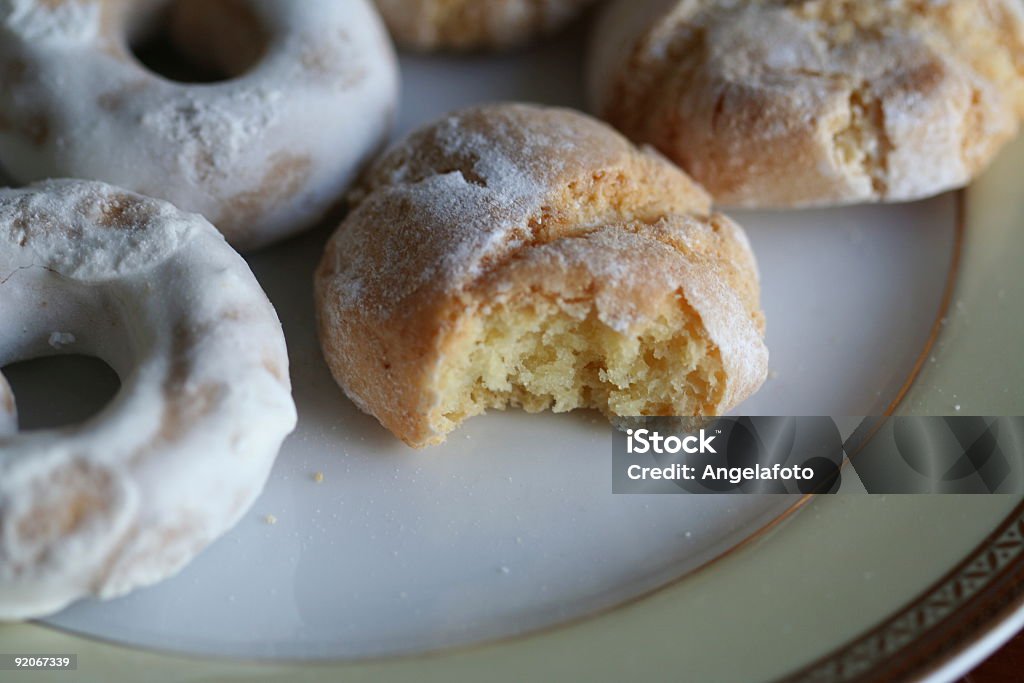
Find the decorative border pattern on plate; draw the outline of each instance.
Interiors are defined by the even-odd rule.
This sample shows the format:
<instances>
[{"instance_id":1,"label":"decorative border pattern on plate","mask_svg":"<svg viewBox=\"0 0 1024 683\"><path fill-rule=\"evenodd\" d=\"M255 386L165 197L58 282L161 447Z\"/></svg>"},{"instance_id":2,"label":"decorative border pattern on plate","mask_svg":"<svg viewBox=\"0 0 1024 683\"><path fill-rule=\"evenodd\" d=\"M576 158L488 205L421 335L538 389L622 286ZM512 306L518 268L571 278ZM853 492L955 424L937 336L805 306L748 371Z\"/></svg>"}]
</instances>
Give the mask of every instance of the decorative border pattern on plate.
<instances>
[{"instance_id":1,"label":"decorative border pattern on plate","mask_svg":"<svg viewBox=\"0 0 1024 683\"><path fill-rule=\"evenodd\" d=\"M785 683L849 683L859 681L889 681L904 680L939 664L978 636L978 629L1024 600L1024 503L1022 503L969 557L918 598L886 621L844 647L785 679Z\"/></svg>"}]
</instances>

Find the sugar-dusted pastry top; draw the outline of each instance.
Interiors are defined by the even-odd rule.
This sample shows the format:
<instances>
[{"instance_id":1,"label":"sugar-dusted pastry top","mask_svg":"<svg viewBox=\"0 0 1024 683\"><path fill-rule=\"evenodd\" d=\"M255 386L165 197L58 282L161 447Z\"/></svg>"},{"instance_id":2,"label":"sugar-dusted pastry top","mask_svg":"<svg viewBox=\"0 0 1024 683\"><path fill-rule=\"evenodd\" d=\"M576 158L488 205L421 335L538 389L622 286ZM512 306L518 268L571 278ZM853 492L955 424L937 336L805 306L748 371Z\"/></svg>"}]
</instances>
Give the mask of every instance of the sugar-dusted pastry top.
<instances>
[{"instance_id":1,"label":"sugar-dusted pastry top","mask_svg":"<svg viewBox=\"0 0 1024 683\"><path fill-rule=\"evenodd\" d=\"M912 200L967 184L1017 132L1024 109L1024 5L1010 0L617 0L606 10L593 37L589 84L594 110L634 140L653 145L682 166L723 205L773 207Z\"/></svg>"}]
</instances>

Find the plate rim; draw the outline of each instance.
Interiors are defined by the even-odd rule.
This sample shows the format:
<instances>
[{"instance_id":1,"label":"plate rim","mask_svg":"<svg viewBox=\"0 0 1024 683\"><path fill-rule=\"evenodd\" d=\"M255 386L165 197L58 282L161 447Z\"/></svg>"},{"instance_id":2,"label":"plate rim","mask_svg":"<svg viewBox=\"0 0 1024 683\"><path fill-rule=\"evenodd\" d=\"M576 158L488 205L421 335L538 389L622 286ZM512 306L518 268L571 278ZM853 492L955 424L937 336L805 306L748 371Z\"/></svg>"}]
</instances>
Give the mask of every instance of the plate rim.
<instances>
[{"instance_id":1,"label":"plate rim","mask_svg":"<svg viewBox=\"0 0 1024 683\"><path fill-rule=\"evenodd\" d=\"M1003 624L1017 615L1024 615L1024 499L1000 524L966 557L927 588L880 623L796 672L777 679L777 683L850 683L856 681L871 681L877 683L912 680L925 680L952 668ZM920 628L895 651L886 652L887 644L907 635L907 626ZM928 623L930 608L951 610L937 623ZM968 584L986 570L985 584L971 593ZM1015 555L1003 565L1001 554L1011 548ZM962 602L949 604L949 595Z\"/></svg>"}]
</instances>

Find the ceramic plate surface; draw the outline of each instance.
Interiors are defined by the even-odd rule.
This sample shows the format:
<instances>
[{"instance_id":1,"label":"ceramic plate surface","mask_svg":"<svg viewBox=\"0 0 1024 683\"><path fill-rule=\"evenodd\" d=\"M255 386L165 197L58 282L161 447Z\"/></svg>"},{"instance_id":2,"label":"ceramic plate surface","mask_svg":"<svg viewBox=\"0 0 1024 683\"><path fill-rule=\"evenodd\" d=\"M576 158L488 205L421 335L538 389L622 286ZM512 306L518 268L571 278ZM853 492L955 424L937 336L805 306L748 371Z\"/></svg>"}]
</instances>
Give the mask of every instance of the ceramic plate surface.
<instances>
[{"instance_id":1,"label":"ceramic plate surface","mask_svg":"<svg viewBox=\"0 0 1024 683\"><path fill-rule=\"evenodd\" d=\"M1021 569L1013 534L1020 501L1004 497L842 497L814 500L797 511L794 497L612 496L609 426L595 414L529 416L515 411L472 419L441 447L416 452L403 446L343 398L328 374L314 336L311 278L330 226L250 257L250 263L279 311L288 338L300 425L284 447L265 494L243 522L173 580L110 603L84 602L38 625L0 626L0 651L79 652L82 680L122 680L144 666L150 678L313 680L334 669L353 680L516 680L557 675L619 680L626 676L666 679L761 681L797 674L827 681L889 671L897 657L909 657L894 676L934 669L946 677L1005 638L994 624L1011 624L1016 596L987 581ZM1024 213L1010 179L1024 160L1024 146L1017 144L974 189L912 204L821 211L733 214L747 229L760 261L772 372L768 383L738 413L864 415L888 412L1015 414L1023 405L1024 368L1006 350L1024 341L1021 276L1012 266L1024 258L1024 243L1014 221ZM582 37L574 37L507 58L403 59L405 87L398 134L456 107L482 101L521 100L581 108ZM71 418L117 386L97 364L24 363L9 373L28 425ZM959 566L996 541L1011 549L970 591L955 583L943 609L928 606L937 621L891 637L883 625L956 577ZM963 633L932 633L932 627L977 608L974 592L1000 603ZM925 659L908 655L922 642L933 643Z\"/></svg>"}]
</instances>

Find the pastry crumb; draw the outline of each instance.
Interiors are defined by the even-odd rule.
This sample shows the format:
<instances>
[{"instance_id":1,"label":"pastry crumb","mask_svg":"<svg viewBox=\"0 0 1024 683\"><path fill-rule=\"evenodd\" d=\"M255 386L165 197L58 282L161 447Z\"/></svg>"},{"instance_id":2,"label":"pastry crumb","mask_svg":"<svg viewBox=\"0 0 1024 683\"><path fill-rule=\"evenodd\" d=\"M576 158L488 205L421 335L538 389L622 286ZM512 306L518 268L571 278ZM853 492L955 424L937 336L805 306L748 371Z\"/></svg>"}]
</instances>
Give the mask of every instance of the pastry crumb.
<instances>
[{"instance_id":1,"label":"pastry crumb","mask_svg":"<svg viewBox=\"0 0 1024 683\"><path fill-rule=\"evenodd\" d=\"M325 478L324 473L319 471L313 474L313 478L314 482L319 484L323 482Z\"/></svg>"},{"instance_id":2,"label":"pastry crumb","mask_svg":"<svg viewBox=\"0 0 1024 683\"><path fill-rule=\"evenodd\" d=\"M268 525L277 525L278 519L275 515L271 514L267 514L264 518L265 523Z\"/></svg>"}]
</instances>

